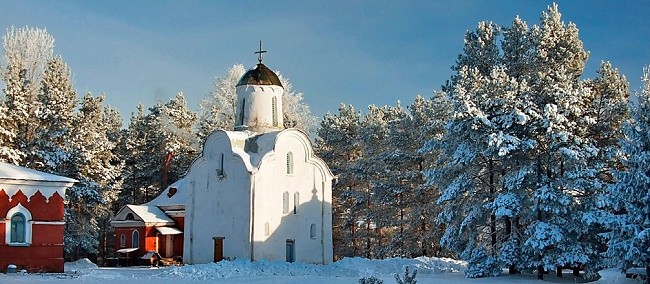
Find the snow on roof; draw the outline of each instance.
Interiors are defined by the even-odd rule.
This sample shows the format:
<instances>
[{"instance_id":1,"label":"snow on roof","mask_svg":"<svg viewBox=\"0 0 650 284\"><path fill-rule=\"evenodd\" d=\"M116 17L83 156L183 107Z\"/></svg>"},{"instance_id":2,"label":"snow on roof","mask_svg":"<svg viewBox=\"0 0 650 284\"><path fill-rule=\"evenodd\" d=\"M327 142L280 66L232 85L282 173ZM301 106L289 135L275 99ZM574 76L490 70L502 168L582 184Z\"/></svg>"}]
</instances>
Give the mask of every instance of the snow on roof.
<instances>
[{"instance_id":1,"label":"snow on roof","mask_svg":"<svg viewBox=\"0 0 650 284\"><path fill-rule=\"evenodd\" d=\"M72 186L77 180L22 167L11 164L0 162L0 183L2 186L0 190L4 190L10 199L19 192L30 198L39 191L46 199L47 202L56 192L61 198L65 197L65 192L66 188Z\"/></svg>"},{"instance_id":2,"label":"snow on roof","mask_svg":"<svg viewBox=\"0 0 650 284\"><path fill-rule=\"evenodd\" d=\"M155 206L139 205L126 205L130 210L141 218L143 222L148 223L174 223L174 221L170 218L159 208Z\"/></svg>"},{"instance_id":3,"label":"snow on roof","mask_svg":"<svg viewBox=\"0 0 650 284\"><path fill-rule=\"evenodd\" d=\"M77 180L43 172L2 162L0 162L0 179L17 180L33 181L56 182L73 183L78 182Z\"/></svg>"},{"instance_id":4,"label":"snow on roof","mask_svg":"<svg viewBox=\"0 0 650 284\"><path fill-rule=\"evenodd\" d=\"M170 235L183 234L183 232L175 228L171 227L155 227L156 230L163 235Z\"/></svg>"},{"instance_id":5,"label":"snow on roof","mask_svg":"<svg viewBox=\"0 0 650 284\"><path fill-rule=\"evenodd\" d=\"M187 190L185 187L185 183L183 179L181 179L170 185L155 198L144 205L158 206L185 205L187 197Z\"/></svg>"}]
</instances>

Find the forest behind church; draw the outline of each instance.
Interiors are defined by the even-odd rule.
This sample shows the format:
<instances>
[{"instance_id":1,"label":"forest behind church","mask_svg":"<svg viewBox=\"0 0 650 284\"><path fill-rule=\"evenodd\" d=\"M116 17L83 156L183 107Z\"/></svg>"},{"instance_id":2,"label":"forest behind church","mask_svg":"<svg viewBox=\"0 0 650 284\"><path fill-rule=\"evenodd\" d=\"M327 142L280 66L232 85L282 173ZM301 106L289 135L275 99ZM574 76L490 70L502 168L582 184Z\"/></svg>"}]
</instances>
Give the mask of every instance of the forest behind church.
<instances>
[{"instance_id":1,"label":"forest behind church","mask_svg":"<svg viewBox=\"0 0 650 284\"><path fill-rule=\"evenodd\" d=\"M360 256L370 258L433 256L448 256L468 260L468 277L493 276L506 267L513 271L552 270L558 267L582 267L590 279L605 267L650 266L650 181L648 177L650 140L650 70L646 70L642 90L631 93L626 77L606 60L592 79L582 72L589 55L582 44L576 24L564 22L556 5L543 12L539 22L531 25L516 17L508 27L483 21L465 35L464 47L452 68L454 73L438 93L416 97L410 105L370 106L364 111L343 103L336 112L326 114L318 123L287 78L282 77L285 127L296 127L314 135L317 154L324 159L338 179L333 187L334 257ZM4 58L2 64L3 97L0 106L0 160L80 180L66 192L65 258L111 255L112 238L109 220L122 205L146 203L181 176L200 152L203 139L215 129L233 129L234 123L235 84L245 70L242 65L235 65L214 80L212 90L193 111L181 93L168 101L149 106L137 105L124 126L122 114L104 102L105 94L77 94L72 84L72 72L61 56L54 53L54 39L45 29L10 27L3 38Z\"/></svg>"}]
</instances>

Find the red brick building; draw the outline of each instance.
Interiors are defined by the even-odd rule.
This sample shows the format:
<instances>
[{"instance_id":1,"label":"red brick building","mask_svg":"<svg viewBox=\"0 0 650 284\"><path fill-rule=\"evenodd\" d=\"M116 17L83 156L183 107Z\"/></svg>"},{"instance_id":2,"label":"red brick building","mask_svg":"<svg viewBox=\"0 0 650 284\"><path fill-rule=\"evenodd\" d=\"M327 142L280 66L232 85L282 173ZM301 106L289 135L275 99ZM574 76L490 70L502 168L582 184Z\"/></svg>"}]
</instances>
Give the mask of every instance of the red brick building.
<instances>
[{"instance_id":1,"label":"red brick building","mask_svg":"<svg viewBox=\"0 0 650 284\"><path fill-rule=\"evenodd\" d=\"M126 205L116 214L111 223L115 230L115 238L114 249L122 260L121 265L126 258L129 264L148 262L148 257L153 253L157 253L164 258L183 258L183 231L184 227L185 199L184 192L177 190L177 184L173 184L152 201L142 205Z\"/></svg>"},{"instance_id":2,"label":"red brick building","mask_svg":"<svg viewBox=\"0 0 650 284\"><path fill-rule=\"evenodd\" d=\"M7 266L11 264L15 265L20 269L24 269L30 272L63 272L64 268L63 247L64 223L64 204L65 190L74 184L76 180L58 176L5 163L0 162L0 271L6 272Z\"/></svg>"}]
</instances>

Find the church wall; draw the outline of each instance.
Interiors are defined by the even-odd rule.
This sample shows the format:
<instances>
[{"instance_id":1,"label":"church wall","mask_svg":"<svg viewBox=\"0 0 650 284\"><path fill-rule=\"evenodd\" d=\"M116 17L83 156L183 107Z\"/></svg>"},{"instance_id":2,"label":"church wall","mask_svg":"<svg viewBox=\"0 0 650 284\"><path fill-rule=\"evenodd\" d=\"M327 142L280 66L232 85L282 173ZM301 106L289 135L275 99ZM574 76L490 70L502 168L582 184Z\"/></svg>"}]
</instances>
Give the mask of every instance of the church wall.
<instances>
[{"instance_id":1,"label":"church wall","mask_svg":"<svg viewBox=\"0 0 650 284\"><path fill-rule=\"evenodd\" d=\"M325 180L326 192L331 192L331 179L317 166L313 160L308 160L311 145L295 130L285 130L279 137L276 145L274 154L265 158L256 177L256 183L255 193L256 197L255 208L256 215L254 225L255 239L255 260L264 259L286 261L287 240L294 240L296 261L315 263L328 263L332 261L331 231L331 193L323 195L323 185ZM287 152L292 152L293 166L293 173L287 174ZM286 190L288 194L288 212L283 214L283 194ZM311 224L315 224L314 237L311 233ZM298 204L295 204L295 196L298 192ZM327 236L322 238L325 231ZM267 230L266 225L267 221L269 225Z\"/></svg>"},{"instance_id":2,"label":"church wall","mask_svg":"<svg viewBox=\"0 0 650 284\"><path fill-rule=\"evenodd\" d=\"M249 248L250 232L250 216L250 175L240 157L232 152L229 139L225 132L219 131L209 136L204 146L203 156L194 162L185 178L189 190L188 203L186 207L184 245L183 253L185 263L205 263L212 262L214 257L214 237L223 237L223 256L227 258L250 258ZM220 164L221 153L224 153L223 170L223 175L218 175L217 168Z\"/></svg>"}]
</instances>

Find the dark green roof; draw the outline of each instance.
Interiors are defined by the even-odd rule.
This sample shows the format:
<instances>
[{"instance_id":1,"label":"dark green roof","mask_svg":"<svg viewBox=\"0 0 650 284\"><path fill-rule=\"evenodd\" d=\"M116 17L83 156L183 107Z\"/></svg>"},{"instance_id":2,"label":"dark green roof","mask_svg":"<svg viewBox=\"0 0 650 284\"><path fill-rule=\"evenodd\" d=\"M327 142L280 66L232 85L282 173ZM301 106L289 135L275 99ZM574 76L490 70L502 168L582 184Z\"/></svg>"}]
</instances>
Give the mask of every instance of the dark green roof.
<instances>
[{"instance_id":1,"label":"dark green roof","mask_svg":"<svg viewBox=\"0 0 650 284\"><path fill-rule=\"evenodd\" d=\"M259 63L255 68L247 71L241 78L238 82L236 86L245 85L273 85L282 86L282 85L277 75L263 64Z\"/></svg>"}]
</instances>

